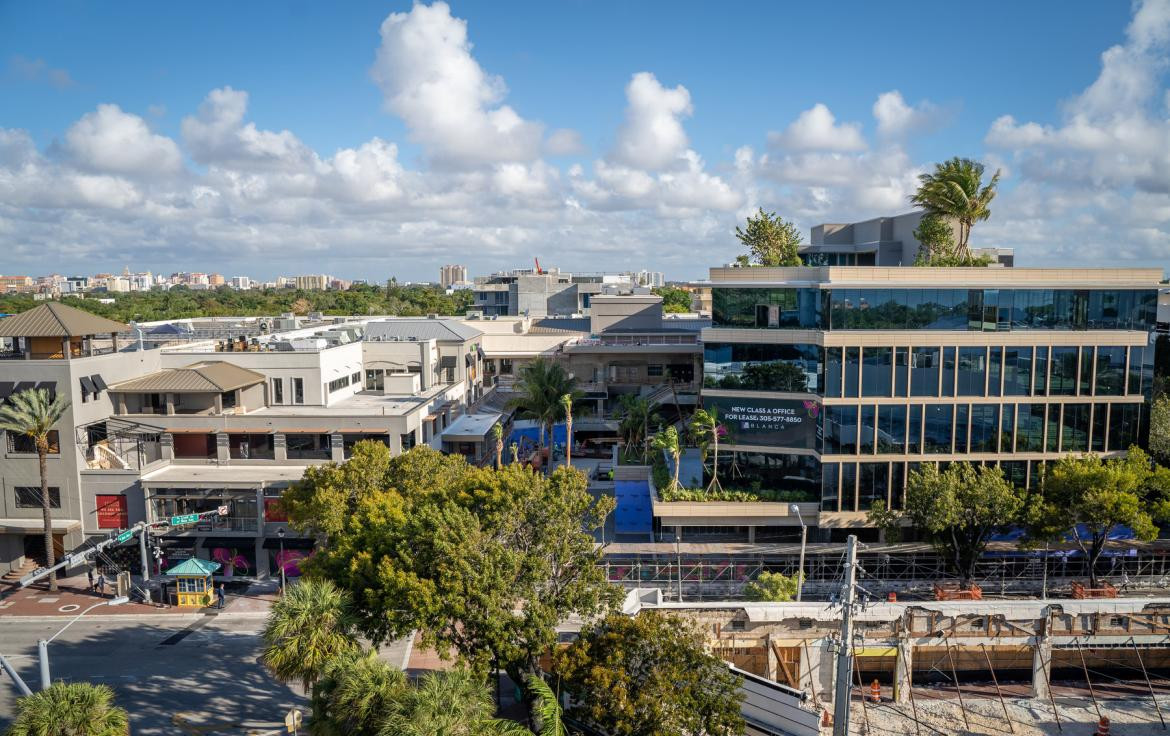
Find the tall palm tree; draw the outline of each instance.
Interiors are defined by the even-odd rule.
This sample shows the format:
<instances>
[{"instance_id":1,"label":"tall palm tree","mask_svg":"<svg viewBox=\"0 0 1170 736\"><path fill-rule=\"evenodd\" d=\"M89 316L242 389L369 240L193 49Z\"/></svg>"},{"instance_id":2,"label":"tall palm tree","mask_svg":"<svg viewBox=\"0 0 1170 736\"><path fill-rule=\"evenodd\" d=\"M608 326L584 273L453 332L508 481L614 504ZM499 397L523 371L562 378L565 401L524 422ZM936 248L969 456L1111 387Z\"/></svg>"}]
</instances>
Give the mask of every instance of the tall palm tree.
<instances>
[{"instance_id":1,"label":"tall palm tree","mask_svg":"<svg viewBox=\"0 0 1170 736\"><path fill-rule=\"evenodd\" d=\"M464 668L445 672L433 672L426 675L408 691L404 700L385 722L379 736L485 736L498 734L502 736L524 735L531 736L531 732L516 722L494 717L495 707L489 688L483 680Z\"/></svg>"},{"instance_id":2,"label":"tall palm tree","mask_svg":"<svg viewBox=\"0 0 1170 736\"><path fill-rule=\"evenodd\" d=\"M15 719L6 732L6 736L127 736L129 732L128 712L114 704L114 692L110 687L83 682L67 683L59 680L46 689L17 700Z\"/></svg>"},{"instance_id":3,"label":"tall palm tree","mask_svg":"<svg viewBox=\"0 0 1170 736\"><path fill-rule=\"evenodd\" d=\"M672 458L674 466L673 476L669 490L673 490L679 488L679 481L682 447L680 437L675 427L671 425L656 434L652 443L653 449L666 452Z\"/></svg>"},{"instance_id":4,"label":"tall palm tree","mask_svg":"<svg viewBox=\"0 0 1170 736\"><path fill-rule=\"evenodd\" d=\"M707 492L723 490L718 478L719 460L719 437L724 427L719 424L716 410L708 411L700 407L692 415L690 425L692 433L701 440L709 440L713 449L712 478L706 489Z\"/></svg>"},{"instance_id":5,"label":"tall palm tree","mask_svg":"<svg viewBox=\"0 0 1170 736\"><path fill-rule=\"evenodd\" d=\"M495 443L496 465L497 470L502 468L502 457L504 444L503 439L503 429L502 424L498 423L492 426L491 434Z\"/></svg>"},{"instance_id":6,"label":"tall palm tree","mask_svg":"<svg viewBox=\"0 0 1170 736\"><path fill-rule=\"evenodd\" d=\"M306 691L318 680L329 662L339 655L359 650L353 634L355 621L351 609L350 595L335 586L331 581L306 578L287 590L286 594L272 605L262 637L265 645L261 660L276 678L285 681L299 680Z\"/></svg>"},{"instance_id":7,"label":"tall palm tree","mask_svg":"<svg viewBox=\"0 0 1170 736\"><path fill-rule=\"evenodd\" d=\"M560 398L560 403L566 424L566 466L571 468L571 450L573 442L573 415L572 413L573 399L572 395L565 393Z\"/></svg>"},{"instance_id":8,"label":"tall palm tree","mask_svg":"<svg viewBox=\"0 0 1170 736\"><path fill-rule=\"evenodd\" d=\"M327 663L320 678L313 686L312 700L313 716L310 728L314 736L375 736L389 717L398 710L400 704L406 700L410 686L404 672L379 657L376 651L356 652L343 653Z\"/></svg>"},{"instance_id":9,"label":"tall palm tree","mask_svg":"<svg viewBox=\"0 0 1170 736\"><path fill-rule=\"evenodd\" d=\"M956 255L962 258L970 258L968 243L972 227L975 222L987 220L990 215L989 204L995 197L1000 171L996 171L987 184L983 184L984 165L979 162L964 158L954 157L948 161L935 165L935 172L919 175L920 184L917 191L909 199L911 203L924 209L928 213L952 219L958 223L959 229L956 247Z\"/></svg>"},{"instance_id":10,"label":"tall palm tree","mask_svg":"<svg viewBox=\"0 0 1170 736\"><path fill-rule=\"evenodd\" d=\"M55 552L52 533L51 504L47 474L47 458L50 448L50 433L54 425L59 422L69 408L70 403L64 395L52 396L47 389L29 389L9 396L7 402L0 409L0 428L9 433L26 436L32 439L38 456L46 556L46 566L51 568L55 563ZM49 591L57 591L56 572L49 575Z\"/></svg>"},{"instance_id":11,"label":"tall palm tree","mask_svg":"<svg viewBox=\"0 0 1170 736\"><path fill-rule=\"evenodd\" d=\"M536 675L529 675L526 679L526 685L530 693L534 695L536 703L534 709L538 722L536 732L541 736L568 736L568 731L563 719L563 713L556 695L547 683L540 677Z\"/></svg>"},{"instance_id":12,"label":"tall palm tree","mask_svg":"<svg viewBox=\"0 0 1170 736\"><path fill-rule=\"evenodd\" d=\"M646 462L648 448L646 443L649 432L649 426L658 420L650 402L644 398L631 395L623 395L620 399L620 406L617 411L620 418L619 431L625 442L627 457L634 457L633 452L637 451L639 457Z\"/></svg>"},{"instance_id":13,"label":"tall palm tree","mask_svg":"<svg viewBox=\"0 0 1170 736\"><path fill-rule=\"evenodd\" d=\"M541 448L545 447L545 429L551 438L553 425L563 417L562 412L561 397L566 394L570 395L573 401L577 401L585 394L576 388L576 380L567 373L561 364L539 357L520 368L517 386L520 394L509 402L510 407L518 409L523 416L537 421L540 427L539 443Z\"/></svg>"}]
</instances>

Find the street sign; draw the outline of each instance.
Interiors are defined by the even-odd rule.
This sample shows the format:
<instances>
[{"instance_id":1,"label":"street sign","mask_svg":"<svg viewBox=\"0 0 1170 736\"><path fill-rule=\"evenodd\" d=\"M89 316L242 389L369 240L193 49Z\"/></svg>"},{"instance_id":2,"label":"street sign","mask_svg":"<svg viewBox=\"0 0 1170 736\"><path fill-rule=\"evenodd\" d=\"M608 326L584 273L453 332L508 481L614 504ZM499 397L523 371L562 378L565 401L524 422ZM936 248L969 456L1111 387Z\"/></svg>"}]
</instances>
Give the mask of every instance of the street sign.
<instances>
[{"instance_id":1,"label":"street sign","mask_svg":"<svg viewBox=\"0 0 1170 736\"><path fill-rule=\"evenodd\" d=\"M128 529L117 536L116 542L120 544L132 538L134 533L133 529Z\"/></svg>"},{"instance_id":2,"label":"street sign","mask_svg":"<svg viewBox=\"0 0 1170 736\"><path fill-rule=\"evenodd\" d=\"M178 515L170 517L170 522L171 526L178 526L196 523L199 520L200 514L187 514L185 515Z\"/></svg>"},{"instance_id":3,"label":"street sign","mask_svg":"<svg viewBox=\"0 0 1170 736\"><path fill-rule=\"evenodd\" d=\"M302 714L300 710L293 708L286 714L285 721L285 725L288 733L296 734L299 727L302 723Z\"/></svg>"},{"instance_id":4,"label":"street sign","mask_svg":"<svg viewBox=\"0 0 1170 736\"><path fill-rule=\"evenodd\" d=\"M229 512L229 505L222 505L217 507L217 512L219 516L228 516Z\"/></svg>"}]
</instances>

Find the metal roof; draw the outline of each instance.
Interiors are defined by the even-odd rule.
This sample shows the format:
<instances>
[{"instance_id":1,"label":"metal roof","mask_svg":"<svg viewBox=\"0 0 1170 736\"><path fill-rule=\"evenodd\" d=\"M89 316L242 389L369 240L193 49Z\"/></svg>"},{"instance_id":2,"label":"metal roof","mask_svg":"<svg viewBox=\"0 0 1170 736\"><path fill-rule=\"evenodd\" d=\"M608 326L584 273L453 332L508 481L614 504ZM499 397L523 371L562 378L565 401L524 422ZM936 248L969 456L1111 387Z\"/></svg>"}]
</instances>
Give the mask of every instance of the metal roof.
<instances>
[{"instance_id":1,"label":"metal roof","mask_svg":"<svg viewBox=\"0 0 1170 736\"><path fill-rule=\"evenodd\" d=\"M67 337L130 332L128 325L101 317L57 302L47 302L34 308L0 320L0 337Z\"/></svg>"},{"instance_id":2,"label":"metal roof","mask_svg":"<svg viewBox=\"0 0 1170 736\"><path fill-rule=\"evenodd\" d=\"M220 563L198 558L190 558L165 571L164 575L171 576L192 576L199 577L211 575L221 567Z\"/></svg>"},{"instance_id":3,"label":"metal roof","mask_svg":"<svg viewBox=\"0 0 1170 736\"><path fill-rule=\"evenodd\" d=\"M415 319L392 319L369 322L366 326L366 340L383 340L402 339L425 340L434 339L444 341L456 340L465 341L473 339L482 335L481 331L466 325L454 318L419 318Z\"/></svg>"},{"instance_id":4,"label":"metal roof","mask_svg":"<svg viewBox=\"0 0 1170 736\"><path fill-rule=\"evenodd\" d=\"M254 385L266 381L262 374L222 361L207 361L193 364L183 368L162 370L145 376L116 384L107 390L114 392L129 393L152 393L156 392L185 393L220 393Z\"/></svg>"}]
</instances>

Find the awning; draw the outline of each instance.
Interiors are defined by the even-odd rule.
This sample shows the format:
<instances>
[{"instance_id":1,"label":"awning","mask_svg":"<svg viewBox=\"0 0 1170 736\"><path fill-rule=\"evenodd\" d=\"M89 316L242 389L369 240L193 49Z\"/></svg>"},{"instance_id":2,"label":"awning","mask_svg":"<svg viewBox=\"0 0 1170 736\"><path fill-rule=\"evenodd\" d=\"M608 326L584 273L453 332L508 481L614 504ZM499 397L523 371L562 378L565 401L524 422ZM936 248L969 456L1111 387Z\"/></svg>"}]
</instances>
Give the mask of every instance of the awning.
<instances>
[{"instance_id":1,"label":"awning","mask_svg":"<svg viewBox=\"0 0 1170 736\"><path fill-rule=\"evenodd\" d=\"M287 429L282 432L287 435L292 434L325 434L332 433L333 430L326 428L298 428L294 429Z\"/></svg>"},{"instance_id":2,"label":"awning","mask_svg":"<svg viewBox=\"0 0 1170 736\"><path fill-rule=\"evenodd\" d=\"M42 518L0 518L0 531L9 532L43 532L44 527ZM67 532L80 526L82 522L78 520L53 518L52 523L52 531Z\"/></svg>"},{"instance_id":3,"label":"awning","mask_svg":"<svg viewBox=\"0 0 1170 736\"><path fill-rule=\"evenodd\" d=\"M93 374L90 378L99 391L106 390L108 387L102 376L99 374Z\"/></svg>"},{"instance_id":4,"label":"awning","mask_svg":"<svg viewBox=\"0 0 1170 736\"><path fill-rule=\"evenodd\" d=\"M470 354L465 355L465 364L468 366L472 365L474 359L472 355L473 354L468 353Z\"/></svg>"},{"instance_id":5,"label":"awning","mask_svg":"<svg viewBox=\"0 0 1170 736\"><path fill-rule=\"evenodd\" d=\"M230 428L225 431L229 434L270 434L274 433L274 429L270 428Z\"/></svg>"},{"instance_id":6,"label":"awning","mask_svg":"<svg viewBox=\"0 0 1170 736\"><path fill-rule=\"evenodd\" d=\"M360 434L383 435L389 434L389 430L385 429L365 428L345 428L337 430L338 433L345 434Z\"/></svg>"},{"instance_id":7,"label":"awning","mask_svg":"<svg viewBox=\"0 0 1170 736\"><path fill-rule=\"evenodd\" d=\"M181 576L198 577L211 575L221 567L221 563L196 558L192 558L182 562L175 566L165 571L163 575L172 576Z\"/></svg>"},{"instance_id":8,"label":"awning","mask_svg":"<svg viewBox=\"0 0 1170 736\"><path fill-rule=\"evenodd\" d=\"M82 391L86 394L96 394L98 390L90 377L85 376L81 376L79 380Z\"/></svg>"},{"instance_id":9,"label":"awning","mask_svg":"<svg viewBox=\"0 0 1170 736\"><path fill-rule=\"evenodd\" d=\"M313 549L315 546L315 540L311 538L295 537L287 537L283 539L283 548L287 550L290 549ZM281 541L279 538L269 537L264 539L263 546L264 549L281 549Z\"/></svg>"}]
</instances>

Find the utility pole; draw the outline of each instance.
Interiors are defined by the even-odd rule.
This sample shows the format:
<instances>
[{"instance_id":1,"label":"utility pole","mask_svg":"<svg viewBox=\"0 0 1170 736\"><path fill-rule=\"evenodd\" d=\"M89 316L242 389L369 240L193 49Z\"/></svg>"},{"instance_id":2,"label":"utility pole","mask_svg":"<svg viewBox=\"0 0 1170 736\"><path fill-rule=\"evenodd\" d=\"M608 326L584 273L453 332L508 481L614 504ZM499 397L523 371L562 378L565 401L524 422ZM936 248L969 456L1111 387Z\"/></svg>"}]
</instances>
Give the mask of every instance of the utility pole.
<instances>
[{"instance_id":1,"label":"utility pole","mask_svg":"<svg viewBox=\"0 0 1170 736\"><path fill-rule=\"evenodd\" d=\"M834 711L833 736L848 736L852 683L853 609L856 594L855 587L856 576L857 536L851 535L847 537L846 564L843 587L840 596L842 608L841 637L837 659L836 682L834 690Z\"/></svg>"},{"instance_id":2,"label":"utility pole","mask_svg":"<svg viewBox=\"0 0 1170 736\"><path fill-rule=\"evenodd\" d=\"M146 539L148 535L148 528L144 525L139 532L139 542L140 560L142 571L143 589L144 603L151 604L150 586L149 557L147 551L147 544Z\"/></svg>"}]
</instances>

